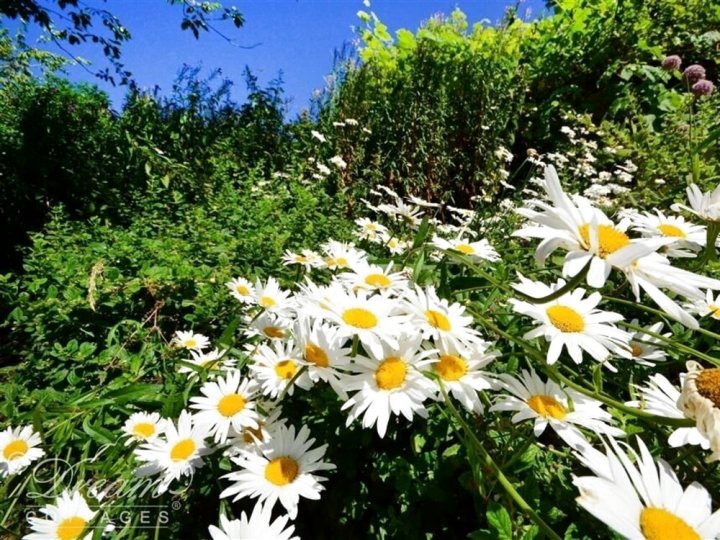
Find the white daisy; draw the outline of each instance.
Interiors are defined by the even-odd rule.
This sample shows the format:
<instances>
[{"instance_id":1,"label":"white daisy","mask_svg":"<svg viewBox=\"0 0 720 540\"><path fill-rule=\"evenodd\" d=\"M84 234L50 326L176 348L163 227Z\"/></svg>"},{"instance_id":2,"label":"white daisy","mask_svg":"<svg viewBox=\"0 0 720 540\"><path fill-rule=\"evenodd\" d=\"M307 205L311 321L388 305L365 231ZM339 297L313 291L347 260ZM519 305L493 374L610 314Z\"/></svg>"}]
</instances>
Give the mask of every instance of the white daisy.
<instances>
[{"instance_id":1,"label":"white daisy","mask_svg":"<svg viewBox=\"0 0 720 540\"><path fill-rule=\"evenodd\" d=\"M255 290L253 284L245 278L238 277L225 284L231 291L232 296L244 304L248 304L255 303Z\"/></svg>"},{"instance_id":2,"label":"white daisy","mask_svg":"<svg viewBox=\"0 0 720 540\"><path fill-rule=\"evenodd\" d=\"M209 352L191 350L191 358L183 360L184 365L180 365L178 372L185 374L191 379L197 378L199 371L206 369L215 374L221 373L234 367L236 363L235 359L224 357L227 351L222 351L217 348Z\"/></svg>"},{"instance_id":3,"label":"white daisy","mask_svg":"<svg viewBox=\"0 0 720 540\"><path fill-rule=\"evenodd\" d=\"M266 312L261 312L258 316L252 317L246 316L245 321L248 325L244 332L248 337L255 336L259 336L265 339L272 340L285 340L289 338L291 334L291 327L292 323L289 318L279 316Z\"/></svg>"},{"instance_id":4,"label":"white daisy","mask_svg":"<svg viewBox=\"0 0 720 540\"><path fill-rule=\"evenodd\" d=\"M484 408L478 396L479 391L490 389L494 387L494 376L482 370L500 354L487 351L489 343L482 341L468 346L445 345L441 343L438 345L437 360L432 366L433 370L441 380L443 385L465 408L478 414L483 412Z\"/></svg>"},{"instance_id":5,"label":"white daisy","mask_svg":"<svg viewBox=\"0 0 720 540\"><path fill-rule=\"evenodd\" d=\"M675 211L682 209L686 210L706 221L720 221L720 184L711 192L703 193L697 185L691 184L686 191L690 203L690 207L677 203L670 207Z\"/></svg>"},{"instance_id":6,"label":"white daisy","mask_svg":"<svg viewBox=\"0 0 720 540\"><path fill-rule=\"evenodd\" d=\"M0 477L13 475L22 471L34 461L45 455L45 451L38 447L42 442L39 434L34 432L32 426L21 426L13 429L10 426L0 433Z\"/></svg>"},{"instance_id":7,"label":"white daisy","mask_svg":"<svg viewBox=\"0 0 720 540\"><path fill-rule=\"evenodd\" d=\"M125 444L129 445L135 442L149 442L154 440L165 431L165 419L162 419L159 413L135 412L127 419L122 428L123 434L128 437Z\"/></svg>"},{"instance_id":8,"label":"white daisy","mask_svg":"<svg viewBox=\"0 0 720 540\"><path fill-rule=\"evenodd\" d=\"M366 252L355 248L353 244L344 243L333 240L330 240L321 246L325 256L323 260L325 266L331 270L350 268L365 260L367 256Z\"/></svg>"},{"instance_id":9,"label":"white daisy","mask_svg":"<svg viewBox=\"0 0 720 540\"><path fill-rule=\"evenodd\" d=\"M376 240L380 234L387 233L387 228L378 222L365 218L359 218L354 221L359 227L358 237L361 239Z\"/></svg>"},{"instance_id":10,"label":"white daisy","mask_svg":"<svg viewBox=\"0 0 720 540\"><path fill-rule=\"evenodd\" d=\"M226 448L224 454L230 456L242 454L244 450L253 453L260 453L260 447L269 443L269 442L280 427L285 425L286 420L281 417L282 413L282 407L271 404L265 404L259 403L257 408L270 411L267 416L259 418L257 428L245 427L240 431L236 432L231 428Z\"/></svg>"},{"instance_id":11,"label":"white daisy","mask_svg":"<svg viewBox=\"0 0 720 540\"><path fill-rule=\"evenodd\" d=\"M318 285L306 277L306 282L299 285L299 290L294 298L296 306L296 311L297 319L305 323L324 318L330 310L331 299L338 294L344 294L345 290L343 286L340 282L333 280L329 285Z\"/></svg>"},{"instance_id":12,"label":"white daisy","mask_svg":"<svg viewBox=\"0 0 720 540\"><path fill-rule=\"evenodd\" d=\"M345 337L335 328L317 321L311 324L310 322L296 324L296 331L297 344L304 362L308 367L308 375L313 382L320 380L328 382L336 393L345 400L347 396L340 382L342 375L342 370L346 369L350 362L350 347L344 347Z\"/></svg>"},{"instance_id":13,"label":"white daisy","mask_svg":"<svg viewBox=\"0 0 720 540\"><path fill-rule=\"evenodd\" d=\"M639 454L628 448L632 461L613 439L609 439L610 447L606 447L605 455L599 453L586 455L586 461L606 460L592 468L606 471L598 476L575 477L573 481L580 491L580 495L576 500L580 506L622 536L633 540L652 539L695 540L716 538L720 533L720 512L711 513L711 496L703 486L695 481L684 490L670 466L663 460L654 461L642 440L638 438Z\"/></svg>"},{"instance_id":14,"label":"white daisy","mask_svg":"<svg viewBox=\"0 0 720 540\"><path fill-rule=\"evenodd\" d=\"M142 445L134 451L136 459L144 464L136 470L136 476L142 476L161 475L158 487L158 493L165 493L171 482L184 476L191 476L195 470L203 466L203 457L213 451L205 445L205 440L208 436L209 427L201 423L193 422L193 417L188 411L183 410L178 418L177 428L172 421L166 421L166 429L163 436Z\"/></svg>"},{"instance_id":15,"label":"white daisy","mask_svg":"<svg viewBox=\"0 0 720 540\"><path fill-rule=\"evenodd\" d=\"M255 409L255 399L258 388L256 381L249 379L241 379L240 370L234 370L227 373L226 377L206 382L199 390L204 395L190 398L191 408L200 411L194 414L193 422L206 425L209 430L209 435L213 435L216 443L226 442L230 428L240 432L244 427L257 428L258 414Z\"/></svg>"},{"instance_id":16,"label":"white daisy","mask_svg":"<svg viewBox=\"0 0 720 540\"><path fill-rule=\"evenodd\" d=\"M395 315L395 303L384 297L376 295L368 298L366 291L358 291L357 294L351 293L337 294L330 302L330 311L326 313L327 318L338 326L339 337L350 338L357 336L367 351L379 358L382 354L382 347L384 343L393 347L397 346L397 337L402 327L403 318Z\"/></svg>"},{"instance_id":17,"label":"white daisy","mask_svg":"<svg viewBox=\"0 0 720 540\"><path fill-rule=\"evenodd\" d=\"M655 374L650 376L646 386L633 385L640 395L640 399L626 402L626 405L640 409L659 416L682 419L689 418L677 405L681 395L680 389L676 388L667 378L660 374ZM674 448L686 445L698 445L707 450L709 446L709 440L695 427L681 427L674 430L668 439L668 444Z\"/></svg>"},{"instance_id":18,"label":"white daisy","mask_svg":"<svg viewBox=\"0 0 720 540\"><path fill-rule=\"evenodd\" d=\"M674 257L695 257L697 252L706 244L706 228L686 221L682 216L667 216L659 210L655 208L655 215L648 212L634 214L631 218L632 222L632 227L646 237L667 237L675 239L674 243L667 245L664 250L667 256Z\"/></svg>"},{"instance_id":19,"label":"white daisy","mask_svg":"<svg viewBox=\"0 0 720 540\"><path fill-rule=\"evenodd\" d=\"M688 371L682 380L682 387L681 394L677 403L687 417L694 419L697 427L701 434L709 440L710 444L711 455L706 458L707 461L720 461L720 368L704 368L698 363L690 360L685 364Z\"/></svg>"},{"instance_id":20,"label":"white daisy","mask_svg":"<svg viewBox=\"0 0 720 540\"><path fill-rule=\"evenodd\" d=\"M577 426L588 429L598 434L606 434L616 437L625 436L623 431L610 425L613 416L602 408L602 403L576 392L569 388L565 388L550 380L543 382L534 371L525 370L517 377L502 373L498 378L503 388L513 395L498 395L490 411L516 411L511 421L518 423L528 419L534 419L534 433L537 438L544 432L548 425L572 448L578 448L588 442L585 436Z\"/></svg>"},{"instance_id":21,"label":"white daisy","mask_svg":"<svg viewBox=\"0 0 720 540\"><path fill-rule=\"evenodd\" d=\"M269 346L264 344L259 346L252 356L253 362L250 366L251 372L261 386L262 394L275 400L282 392L287 391L288 395L292 395L295 385L307 391L313 384L307 372L298 374L306 362L301 360L302 354L292 339L286 342L276 342Z\"/></svg>"},{"instance_id":22,"label":"white daisy","mask_svg":"<svg viewBox=\"0 0 720 540\"><path fill-rule=\"evenodd\" d=\"M548 364L556 363L564 346L575 363L581 364L583 350L615 372L615 368L607 361L611 354L616 354L627 358L631 358L630 341L630 334L618 328L613 324L623 319L622 315L595 309L602 298L598 291L583 299L586 290L579 288L550 302L535 304L515 299L509 299L515 311L533 318L537 324L535 328L524 335L524 339L531 339L542 336L550 343L547 355ZM533 298L542 298L563 287L565 283L562 279L552 286L548 286L540 282L534 282L519 275L520 284L512 286L518 291Z\"/></svg>"},{"instance_id":23,"label":"white daisy","mask_svg":"<svg viewBox=\"0 0 720 540\"><path fill-rule=\"evenodd\" d=\"M290 292L280 288L278 281L274 277L269 277L265 283L258 280L255 286L255 295L256 303L267 312L277 315L286 316L291 314L291 304L289 300Z\"/></svg>"},{"instance_id":24,"label":"white daisy","mask_svg":"<svg viewBox=\"0 0 720 540\"><path fill-rule=\"evenodd\" d=\"M195 351L200 351L209 345L210 341L206 336L189 331L177 331L173 339L174 344L179 347Z\"/></svg>"},{"instance_id":25,"label":"white daisy","mask_svg":"<svg viewBox=\"0 0 720 540\"><path fill-rule=\"evenodd\" d=\"M86 501L78 491L72 491L64 490L54 503L39 509L47 518L30 517L28 520L33 532L24 536L24 540L65 540L88 539L93 536L93 531L88 529L88 524L95 516L97 512L90 509Z\"/></svg>"},{"instance_id":26,"label":"white daisy","mask_svg":"<svg viewBox=\"0 0 720 540\"><path fill-rule=\"evenodd\" d=\"M313 473L318 471L335 469L333 464L321 461L328 445L324 445L310 450L316 439L310 439L310 432L306 425L302 427L296 437L295 428L281 426L268 444L262 446L262 456L246 452L230 459L242 469L223 476L234 483L220 494L221 498L234 496L233 501L246 497L259 498L259 502L272 508L278 500L288 512L291 519L297 517L297 506L300 496L317 501L323 488L320 482L326 479Z\"/></svg>"},{"instance_id":27,"label":"white daisy","mask_svg":"<svg viewBox=\"0 0 720 540\"><path fill-rule=\"evenodd\" d=\"M378 236L379 242L385 246L389 251L392 255L398 255L402 254L406 251L411 247L411 243L407 241L399 239L395 236L391 236L390 234L385 233Z\"/></svg>"},{"instance_id":28,"label":"white daisy","mask_svg":"<svg viewBox=\"0 0 720 540\"><path fill-rule=\"evenodd\" d=\"M469 257L474 260L486 260L494 262L500 260L500 257L496 250L492 247L486 239L482 239L478 241L474 241L460 237L450 240L435 235L431 242L434 247L440 250L450 250L459 252Z\"/></svg>"},{"instance_id":29,"label":"white daisy","mask_svg":"<svg viewBox=\"0 0 720 540\"><path fill-rule=\"evenodd\" d=\"M278 517L272 522L272 506L258 503L254 507L249 519L245 512L241 512L241 520L229 520L224 514L220 514L220 528L213 525L209 526L209 530L212 540L299 540L299 536L292 536L294 529L293 524L286 527L290 518L286 515Z\"/></svg>"},{"instance_id":30,"label":"white daisy","mask_svg":"<svg viewBox=\"0 0 720 540\"><path fill-rule=\"evenodd\" d=\"M412 336L400 334L398 347L383 344L381 356L370 352L370 357L356 356L350 369L356 374L345 377L342 382L345 389L349 392L357 392L342 406L343 410L350 409L347 421L347 426L362 415L364 429L376 425L379 436L384 438L391 415L402 415L411 422L414 413L426 419L427 415L423 402L434 395L436 390L432 381L423 375L420 370L436 361L429 357L438 355L436 351L431 349L421 350L422 335L416 334Z\"/></svg>"},{"instance_id":31,"label":"white daisy","mask_svg":"<svg viewBox=\"0 0 720 540\"><path fill-rule=\"evenodd\" d=\"M638 330L631 333L630 342L630 347L632 355L632 359L640 365L649 366L653 366L655 362L661 362L666 360L666 356L665 352L662 348L662 340L642 330ZM667 337L671 335L670 333L661 334L665 323L659 322L650 326L643 328L649 332ZM631 324L638 325L638 319L632 319Z\"/></svg>"},{"instance_id":32,"label":"white daisy","mask_svg":"<svg viewBox=\"0 0 720 540\"><path fill-rule=\"evenodd\" d=\"M407 204L401 199L396 199L394 204L390 204L384 203L377 206L378 210L414 228L418 227L422 221L423 211L415 205Z\"/></svg>"},{"instance_id":33,"label":"white daisy","mask_svg":"<svg viewBox=\"0 0 720 540\"><path fill-rule=\"evenodd\" d=\"M294 265L303 266L306 271L308 271L315 267L322 266L323 261L319 254L307 249L303 249L301 253L296 253L289 250L286 250L283 256L283 261L284 265L289 266Z\"/></svg>"},{"instance_id":34,"label":"white daisy","mask_svg":"<svg viewBox=\"0 0 720 540\"><path fill-rule=\"evenodd\" d=\"M407 313L407 325L412 328L422 333L424 339L432 338L436 344L441 343L445 346L451 346L460 347L480 341L479 333L470 327L473 321L472 317L465 315L465 308L458 303L449 304L448 300L439 298L433 286L429 286L424 290L417 286L404 294L402 306Z\"/></svg>"},{"instance_id":35,"label":"white daisy","mask_svg":"<svg viewBox=\"0 0 720 540\"><path fill-rule=\"evenodd\" d=\"M698 299L686 305L687 310L703 317L709 316L716 320L720 320L720 292L717 296L713 295L712 290L707 290L705 297L701 299Z\"/></svg>"},{"instance_id":36,"label":"white daisy","mask_svg":"<svg viewBox=\"0 0 720 540\"><path fill-rule=\"evenodd\" d=\"M354 291L360 290L375 291L383 293L396 292L402 291L407 287L408 279L404 272L392 272L393 262L389 263L385 268L375 265L370 265L365 260L354 265L351 272L344 272L338 275L339 281L345 284L346 287Z\"/></svg>"}]
</instances>

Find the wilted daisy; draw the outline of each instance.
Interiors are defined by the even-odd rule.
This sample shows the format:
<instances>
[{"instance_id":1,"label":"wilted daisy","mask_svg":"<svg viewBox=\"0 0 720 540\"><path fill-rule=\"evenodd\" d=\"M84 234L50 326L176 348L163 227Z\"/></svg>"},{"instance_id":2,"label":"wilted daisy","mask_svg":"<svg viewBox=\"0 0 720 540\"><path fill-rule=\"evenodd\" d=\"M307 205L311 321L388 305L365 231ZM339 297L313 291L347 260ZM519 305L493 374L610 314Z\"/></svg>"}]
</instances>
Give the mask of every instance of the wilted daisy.
<instances>
[{"instance_id":1,"label":"wilted daisy","mask_svg":"<svg viewBox=\"0 0 720 540\"><path fill-rule=\"evenodd\" d=\"M688 418L678 405L681 394L679 389L674 386L667 378L660 374L655 374L650 376L645 386L634 385L640 399L629 401L625 405L635 407L658 416L681 419ZM680 427L675 429L668 438L668 444L672 447L679 447L687 444L692 445L699 445L705 449L709 449L709 440L701 434L696 427Z\"/></svg>"},{"instance_id":2,"label":"wilted daisy","mask_svg":"<svg viewBox=\"0 0 720 540\"><path fill-rule=\"evenodd\" d=\"M480 260L497 261L501 259L499 255L486 239L482 239L474 242L468 239L460 237L451 240L447 240L437 235L433 237L432 245L439 250L450 250L459 252L469 257L474 260Z\"/></svg>"},{"instance_id":3,"label":"wilted daisy","mask_svg":"<svg viewBox=\"0 0 720 540\"><path fill-rule=\"evenodd\" d=\"M407 325L412 328L422 333L424 339L434 338L435 343L441 343L446 346L460 346L477 342L480 338L478 332L470 327L473 321L472 317L465 315L465 308L458 303L450 303L445 299L440 299L432 285L424 290L417 286L412 290L408 290L404 295L404 301L402 305L407 314Z\"/></svg>"},{"instance_id":4,"label":"wilted daisy","mask_svg":"<svg viewBox=\"0 0 720 540\"><path fill-rule=\"evenodd\" d=\"M682 381L682 389L678 404L687 417L694 419L697 427L701 434L709 440L711 452L706 461L720 461L720 368L703 368L698 362L688 361L686 365L688 371Z\"/></svg>"},{"instance_id":5,"label":"wilted daisy","mask_svg":"<svg viewBox=\"0 0 720 540\"><path fill-rule=\"evenodd\" d=\"M597 291L584 299L585 289L578 288L550 302L535 304L521 300L509 299L515 311L533 318L537 324L536 328L525 334L523 339L531 339L542 336L550 343L547 355L547 361L550 365L556 362L563 348L567 348L569 354L575 363L581 364L583 350L615 372L615 368L607 361L612 353L628 358L632 355L629 344L631 335L612 324L623 319L622 315L595 309L603 297ZM520 284L514 285L515 289L528 296L535 298L545 297L564 286L565 282L561 280L551 286L529 280L519 274Z\"/></svg>"},{"instance_id":6,"label":"wilted daisy","mask_svg":"<svg viewBox=\"0 0 720 540\"><path fill-rule=\"evenodd\" d=\"M205 445L205 440L208 436L209 426L193 421L192 415L184 409L180 415L176 426L172 421L167 420L165 433L156 439L142 445L134 451L136 459L144 464L136 470L136 476L142 476L161 475L157 493L165 493L172 481L193 474L195 470L203 466L203 457L213 451Z\"/></svg>"},{"instance_id":7,"label":"wilted daisy","mask_svg":"<svg viewBox=\"0 0 720 540\"><path fill-rule=\"evenodd\" d=\"M628 447L629 457L611 437L605 454L588 452L585 458L593 470L605 471L597 476L574 477L573 482L581 492L576 501L580 506L622 536L631 539L649 539L696 540L716 538L720 533L720 512L711 513L712 500L706 489L695 481L684 490L672 468L663 460L655 461L641 439L637 438L638 453ZM593 462L599 460L598 464L592 466Z\"/></svg>"},{"instance_id":8,"label":"wilted daisy","mask_svg":"<svg viewBox=\"0 0 720 540\"><path fill-rule=\"evenodd\" d=\"M82 495L77 491L64 490L54 503L39 509L41 513L45 514L46 518L30 517L28 521L33 532L24 536L24 540L65 540L88 539L93 536L93 531L88 529L88 524L95 516L97 512L90 509Z\"/></svg>"},{"instance_id":9,"label":"wilted daisy","mask_svg":"<svg viewBox=\"0 0 720 540\"><path fill-rule=\"evenodd\" d=\"M125 434L128 438L124 444L129 445L135 442L148 442L155 439L164 432L165 426L165 420L161 418L160 414L156 412L151 413L141 412L136 412L129 417L124 424L122 429L124 436Z\"/></svg>"},{"instance_id":10,"label":"wilted daisy","mask_svg":"<svg viewBox=\"0 0 720 540\"><path fill-rule=\"evenodd\" d=\"M321 461L325 454L327 444L311 449L316 439L310 438L310 430L304 425L297 435L293 426L289 428L281 426L271 441L261 447L262 456L246 452L230 459L242 469L222 476L233 483L221 493L220 498L234 496L233 501L246 497L259 498L259 502L272 508L278 500L288 512L291 519L297 517L297 506L300 496L317 501L323 488L320 482L326 479L313 473L320 471L335 469L333 464Z\"/></svg>"},{"instance_id":11,"label":"wilted daisy","mask_svg":"<svg viewBox=\"0 0 720 540\"><path fill-rule=\"evenodd\" d=\"M661 334L665 323L659 322L640 330L631 333L630 342L630 347L632 355L632 359L640 365L649 366L653 366L655 362L666 361L666 353L661 347L662 341L659 337L655 337L650 333L670 337L670 333ZM631 324L638 325L638 319L632 319Z\"/></svg>"},{"instance_id":12,"label":"wilted daisy","mask_svg":"<svg viewBox=\"0 0 720 540\"><path fill-rule=\"evenodd\" d=\"M291 292L282 289L275 278L269 277L265 283L258 280L255 286L255 297L257 304L267 312L277 315L287 316L291 314L292 307L289 299Z\"/></svg>"},{"instance_id":13,"label":"wilted daisy","mask_svg":"<svg viewBox=\"0 0 720 540\"><path fill-rule=\"evenodd\" d=\"M479 391L490 389L494 387L494 376L482 370L500 354L487 351L489 344L481 341L468 346L442 343L437 345L436 362L432 364L432 369L439 378L449 394L459 401L466 409L482 414L484 407L478 396Z\"/></svg>"},{"instance_id":14,"label":"wilted daisy","mask_svg":"<svg viewBox=\"0 0 720 540\"><path fill-rule=\"evenodd\" d=\"M711 290L707 290L705 297L701 299L699 299L687 304L686 307L691 313L694 313L703 317L712 317L713 319L720 320L720 292L716 297Z\"/></svg>"},{"instance_id":15,"label":"wilted daisy","mask_svg":"<svg viewBox=\"0 0 720 540\"><path fill-rule=\"evenodd\" d=\"M421 349L422 337L417 334L412 336L404 334L399 336L397 347L383 344L381 355L376 355L371 351L368 357L356 356L351 367L354 374L343 378L344 388L349 392L357 392L342 406L343 410L350 409L347 421L347 425L362 415L362 424L365 429L375 425L380 437L384 437L391 415L402 416L411 422L414 413L426 419L427 415L423 402L434 395L436 390L432 381L423 375L420 371L435 362L436 350Z\"/></svg>"},{"instance_id":16,"label":"wilted daisy","mask_svg":"<svg viewBox=\"0 0 720 540\"><path fill-rule=\"evenodd\" d=\"M199 390L204 395L190 398L191 408L200 411L194 414L193 422L206 425L209 429L209 435L213 435L216 443L226 442L230 428L239 431L246 427L257 427L258 414L255 409L254 399L258 390L257 383L250 379L242 379L239 370L231 370L225 377L206 382Z\"/></svg>"},{"instance_id":17,"label":"wilted daisy","mask_svg":"<svg viewBox=\"0 0 720 540\"><path fill-rule=\"evenodd\" d=\"M397 347L397 336L401 330L403 319L395 314L395 302L378 295L368 297L366 291L359 291L355 294L351 293L339 294L331 300L326 318L338 326L338 333L340 337L351 338L356 335L365 348L377 357L381 357L383 344Z\"/></svg>"},{"instance_id":18,"label":"wilted daisy","mask_svg":"<svg viewBox=\"0 0 720 540\"><path fill-rule=\"evenodd\" d=\"M38 447L42 442L39 434L35 433L31 426L21 426L13 429L10 426L0 433L0 477L12 475L19 473L34 461L42 457L45 453L42 449Z\"/></svg>"},{"instance_id":19,"label":"wilted daisy","mask_svg":"<svg viewBox=\"0 0 720 540\"><path fill-rule=\"evenodd\" d=\"M720 221L720 184L711 192L703 193L697 185L691 184L686 190L690 207L677 203L670 207L676 211L682 209L686 210L707 221Z\"/></svg>"},{"instance_id":20,"label":"wilted daisy","mask_svg":"<svg viewBox=\"0 0 720 540\"><path fill-rule=\"evenodd\" d=\"M316 321L312 323L308 322L296 324L296 334L297 344L303 360L308 367L308 375L312 381L322 380L328 382L336 392L345 400L346 394L340 382L342 371L350 364L350 348L344 346L346 339L344 335L339 332L337 328Z\"/></svg>"},{"instance_id":21,"label":"wilted daisy","mask_svg":"<svg viewBox=\"0 0 720 540\"><path fill-rule=\"evenodd\" d=\"M173 342L176 346L196 351L200 351L209 345L210 341L206 336L189 331L177 331L173 340Z\"/></svg>"},{"instance_id":22,"label":"wilted daisy","mask_svg":"<svg viewBox=\"0 0 720 540\"><path fill-rule=\"evenodd\" d=\"M238 277L225 284L230 290L232 295L243 304L255 303L255 292L254 285L250 283L246 278Z\"/></svg>"},{"instance_id":23,"label":"wilted daisy","mask_svg":"<svg viewBox=\"0 0 720 540\"><path fill-rule=\"evenodd\" d=\"M281 540L300 540L297 536L292 536L294 529L293 524L286 528L290 517L285 515L272 520L272 506L258 503L254 507L249 519L246 513L242 511L240 520L229 520L224 514L220 514L220 528L213 525L209 526L209 530L212 540L260 540L264 539Z\"/></svg>"},{"instance_id":24,"label":"wilted daisy","mask_svg":"<svg viewBox=\"0 0 720 540\"><path fill-rule=\"evenodd\" d=\"M294 385L306 390L312 386L312 382L307 372L300 373L305 363L301 358L302 354L292 339L286 342L275 342L271 346L263 344L259 346L253 356L253 363L249 366L252 374L261 386L262 394L274 399L278 397L282 392L287 391L288 395L293 395Z\"/></svg>"},{"instance_id":25,"label":"wilted daisy","mask_svg":"<svg viewBox=\"0 0 720 540\"><path fill-rule=\"evenodd\" d=\"M188 374L189 378L194 378L198 377L198 372L203 369L221 372L232 368L235 364L237 360L223 356L227 353L216 348L212 351L206 352L191 350L191 358L183 360L183 362L190 365L180 365L178 372Z\"/></svg>"},{"instance_id":26,"label":"wilted daisy","mask_svg":"<svg viewBox=\"0 0 720 540\"><path fill-rule=\"evenodd\" d=\"M602 408L602 403L570 389L562 387L551 380L543 382L534 371L524 370L518 377L507 374L498 375L499 381L503 388L513 395L498 395L490 411L515 411L512 421L517 423L530 419L534 420L534 433L537 438L544 432L548 425L571 447L576 448L587 443L586 437L577 427L582 427L599 434L606 434L616 437L625 436L623 431L610 425L613 416Z\"/></svg>"},{"instance_id":27,"label":"wilted daisy","mask_svg":"<svg viewBox=\"0 0 720 540\"><path fill-rule=\"evenodd\" d=\"M365 260L353 265L352 271L340 273L338 279L348 288L354 291L359 290L375 291L383 293L396 292L400 291L406 288L408 283L408 279L404 272L392 272L393 264L391 261L384 269L380 266L368 264Z\"/></svg>"},{"instance_id":28,"label":"wilted daisy","mask_svg":"<svg viewBox=\"0 0 720 540\"><path fill-rule=\"evenodd\" d=\"M665 246L664 251L667 256L674 257L692 257L706 244L706 228L686 221L682 216L667 216L659 210L655 209L655 214L648 212L641 214L637 213L632 218L632 227L646 237L667 237L675 239L674 243Z\"/></svg>"}]
</instances>

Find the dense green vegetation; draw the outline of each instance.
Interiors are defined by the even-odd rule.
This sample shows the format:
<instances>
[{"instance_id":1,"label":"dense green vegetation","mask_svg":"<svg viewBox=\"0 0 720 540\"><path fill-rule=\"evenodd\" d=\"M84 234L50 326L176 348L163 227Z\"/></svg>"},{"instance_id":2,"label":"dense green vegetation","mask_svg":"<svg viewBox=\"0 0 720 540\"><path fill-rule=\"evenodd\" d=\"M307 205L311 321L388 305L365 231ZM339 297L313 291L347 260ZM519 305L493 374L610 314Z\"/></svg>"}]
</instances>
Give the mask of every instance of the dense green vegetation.
<instances>
[{"instance_id":1,"label":"dense green vegetation","mask_svg":"<svg viewBox=\"0 0 720 540\"><path fill-rule=\"evenodd\" d=\"M238 274L252 280L276 275L287 288L299 281L300 273L281 264L285 249L315 248L330 238L346 241L375 185L479 212L475 226L504 255L493 275L508 284L534 264L526 245L507 238L520 219L506 210L530 197L538 171L533 157L554 154L566 190L582 192L592 185L582 168L591 167L625 186L607 198L611 209L667 207L683 198L689 180L708 190L717 186L720 169L719 95L694 97L679 72L661 69L660 62L669 53L705 67L708 80L717 81L720 62L720 6L700 0L561 0L549 17L526 23L511 12L500 26L470 25L461 11L427 21L418 31L391 33L373 13L361 13L360 49L335 67L335 85L319 100L316 115L287 120L281 79L261 88L250 70L245 73L248 101L236 104L229 97L230 81L184 66L169 96L129 91L121 111L110 111L106 96L95 87L70 84L57 73L61 63L0 32L0 228L6 243L0 255L0 396L0 426L30 424L42 434L46 452L80 464L78 478L133 478L117 433L131 412L149 409L176 418L198 385L176 370L185 357L167 345L177 330L193 329L241 352L246 342L233 340L242 313L224 285ZM327 456L336 466L320 502L302 501L295 532L305 538L536 538L540 530L507 495L442 413L392 429L384 439L355 423L348 429L334 393L326 386L286 398L283 411L292 423L308 425L319 444L330 443ZM545 432L540 448L532 437L512 439L510 419L467 415L477 433L487 435L488 447L503 454L504 473L518 483L524 497L558 533L568 538L607 538L607 531L574 504L573 458L554 433ZM505 331L522 336L521 322L495 303L503 292L475 286L471 268L431 263L420 248L401 259L412 268L429 268L422 282L442 281L441 292L476 302L476 310L497 316ZM207 537L207 524L217 524L219 484L215 479L231 467L226 458L198 471L191 488L178 496L186 510L173 516L170 532L176 538ZM10 478L0 485L0 538L27 532L21 509L30 502L24 494L38 482ZM679 341L716 355L715 340L693 335L674 322ZM513 342L501 350L506 372L518 371L526 351ZM703 484L716 494L720 483L714 465ZM671 351L673 381L682 369L683 354ZM42 77L26 69L30 58L45 65ZM682 477L690 479L695 457L682 464ZM102 460L86 460L102 447L108 451ZM703 272L717 276L717 267L708 262ZM390 259L379 249L372 253L383 263ZM656 425L646 432L661 442ZM136 494L127 504L148 503ZM601 377L588 367L583 376Z\"/></svg>"}]
</instances>

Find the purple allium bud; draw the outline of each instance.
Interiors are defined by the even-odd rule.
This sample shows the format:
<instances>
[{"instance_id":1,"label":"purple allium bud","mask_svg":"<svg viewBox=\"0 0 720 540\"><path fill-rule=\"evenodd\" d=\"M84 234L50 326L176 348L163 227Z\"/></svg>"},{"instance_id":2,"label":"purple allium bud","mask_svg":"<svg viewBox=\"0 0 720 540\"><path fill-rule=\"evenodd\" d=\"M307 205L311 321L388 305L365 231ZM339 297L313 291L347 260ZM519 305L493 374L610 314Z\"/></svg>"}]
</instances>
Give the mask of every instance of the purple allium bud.
<instances>
[{"instance_id":1,"label":"purple allium bud","mask_svg":"<svg viewBox=\"0 0 720 540\"><path fill-rule=\"evenodd\" d=\"M682 62L680 56L676 55L669 55L663 59L662 64L661 63L662 68L668 71L672 71L679 70Z\"/></svg>"},{"instance_id":2,"label":"purple allium bud","mask_svg":"<svg viewBox=\"0 0 720 540\"><path fill-rule=\"evenodd\" d=\"M706 74L705 68L702 65L694 64L689 66L684 70L683 75L686 80L691 84L693 84L705 78Z\"/></svg>"},{"instance_id":3,"label":"purple allium bud","mask_svg":"<svg viewBox=\"0 0 720 540\"><path fill-rule=\"evenodd\" d=\"M711 95L713 92L715 87L712 81L706 79L702 79L694 84L692 87L692 91L694 95L698 97L707 96Z\"/></svg>"}]
</instances>

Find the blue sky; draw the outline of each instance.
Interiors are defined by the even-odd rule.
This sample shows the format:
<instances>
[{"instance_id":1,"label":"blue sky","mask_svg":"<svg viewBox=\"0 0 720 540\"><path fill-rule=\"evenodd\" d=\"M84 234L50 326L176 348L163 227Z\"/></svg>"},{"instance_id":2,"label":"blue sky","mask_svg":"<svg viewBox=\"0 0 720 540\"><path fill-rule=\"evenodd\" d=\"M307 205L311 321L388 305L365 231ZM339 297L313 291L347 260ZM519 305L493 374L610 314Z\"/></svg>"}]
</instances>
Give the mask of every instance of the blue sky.
<instances>
[{"instance_id":1,"label":"blue sky","mask_svg":"<svg viewBox=\"0 0 720 540\"><path fill-rule=\"evenodd\" d=\"M246 18L245 26L237 31L230 23L217 23L218 29L246 48L237 47L215 34L205 33L196 41L190 32L180 30L181 9L162 0L85 0L87 5L101 7L116 15L133 36L123 47L123 61L141 87L159 87L168 92L179 68L184 64L202 65L204 74L208 74L215 68L221 68L224 76L236 81L234 95L237 100L244 97L243 69L247 64L264 83L282 72L286 96L291 99L290 110L291 117L307 106L313 90L323 87L325 76L331 71L334 50L354 39L353 25L358 24L357 11L367 9L360 0L224 0L223 5L236 5ZM416 29L422 21L437 13L449 13L457 6L466 13L471 24L488 18L493 24L501 18L507 5L515 3L510 0L373 0L371 8L392 32L401 28ZM115 108L121 107L125 89L100 82L80 67L70 67L68 75L72 80L94 82L109 94ZM93 62L93 69L108 67L99 48L90 45L73 47L72 52ZM544 11L543 0L524 0L520 5L520 13L535 18ZM37 31L29 33L30 43L38 36ZM52 45L44 44L40 46L53 50Z\"/></svg>"}]
</instances>

